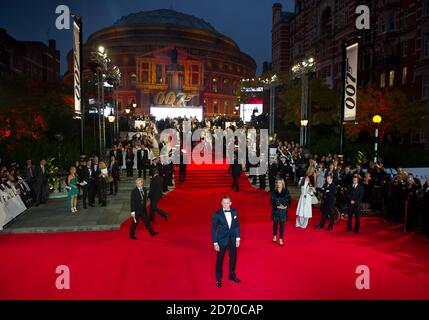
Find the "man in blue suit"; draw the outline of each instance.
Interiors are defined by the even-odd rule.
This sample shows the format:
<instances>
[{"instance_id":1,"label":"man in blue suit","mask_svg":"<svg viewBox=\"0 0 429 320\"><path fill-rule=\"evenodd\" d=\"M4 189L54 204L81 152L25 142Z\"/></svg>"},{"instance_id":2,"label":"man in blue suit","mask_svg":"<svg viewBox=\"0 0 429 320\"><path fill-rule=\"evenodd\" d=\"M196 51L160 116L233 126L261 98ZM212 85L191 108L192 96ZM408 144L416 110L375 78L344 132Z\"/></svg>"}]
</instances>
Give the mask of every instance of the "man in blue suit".
<instances>
[{"instance_id":1,"label":"man in blue suit","mask_svg":"<svg viewBox=\"0 0 429 320\"><path fill-rule=\"evenodd\" d=\"M222 200L222 208L214 213L212 219L212 237L214 248L217 253L216 264L216 285L219 289L222 285L222 274L223 262L226 250L228 250L230 260L229 269L230 273L229 280L239 283L240 281L235 275L237 249L240 245L240 227L236 208L231 210L231 199L226 195Z\"/></svg>"}]
</instances>

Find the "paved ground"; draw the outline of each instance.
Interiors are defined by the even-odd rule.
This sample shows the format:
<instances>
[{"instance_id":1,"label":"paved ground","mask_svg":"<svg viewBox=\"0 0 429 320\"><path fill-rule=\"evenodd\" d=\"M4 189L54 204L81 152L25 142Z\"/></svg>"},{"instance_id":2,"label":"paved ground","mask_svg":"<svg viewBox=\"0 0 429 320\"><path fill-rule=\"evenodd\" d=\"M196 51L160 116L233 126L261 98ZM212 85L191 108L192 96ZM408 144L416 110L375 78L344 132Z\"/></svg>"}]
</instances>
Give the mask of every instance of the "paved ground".
<instances>
[{"instance_id":1,"label":"paved ground","mask_svg":"<svg viewBox=\"0 0 429 320\"><path fill-rule=\"evenodd\" d=\"M79 214L72 214L67 208L67 202L66 198L49 200L47 204L31 208L24 213L17 217L17 219L8 224L1 233L5 234L18 233L39 233L62 232L89 231L114 230L119 230L121 224L130 216L129 199L131 190L134 188L134 182L135 178L122 177L119 186L119 193L115 196L108 196L107 208L97 205L93 208L83 209L81 200L78 203ZM145 180L147 188L150 180Z\"/></svg>"}]
</instances>

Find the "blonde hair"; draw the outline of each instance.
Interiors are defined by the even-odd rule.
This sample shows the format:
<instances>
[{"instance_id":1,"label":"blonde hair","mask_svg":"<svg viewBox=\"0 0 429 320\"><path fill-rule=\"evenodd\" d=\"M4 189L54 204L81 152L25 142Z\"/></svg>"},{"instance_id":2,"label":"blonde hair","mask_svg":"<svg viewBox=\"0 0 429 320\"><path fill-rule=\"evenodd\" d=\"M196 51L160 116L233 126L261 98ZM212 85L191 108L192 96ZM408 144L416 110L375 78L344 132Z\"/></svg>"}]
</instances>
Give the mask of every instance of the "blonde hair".
<instances>
[{"instance_id":1,"label":"blonde hair","mask_svg":"<svg viewBox=\"0 0 429 320\"><path fill-rule=\"evenodd\" d=\"M286 185L284 179L277 179L276 182L276 186L275 190L277 191L278 190L277 186L277 182L278 183L280 182L282 186L282 190L283 192L286 188Z\"/></svg>"},{"instance_id":2,"label":"blonde hair","mask_svg":"<svg viewBox=\"0 0 429 320\"><path fill-rule=\"evenodd\" d=\"M309 176L313 175L315 172L315 167L312 165L311 164L307 170L306 175Z\"/></svg>"},{"instance_id":3,"label":"blonde hair","mask_svg":"<svg viewBox=\"0 0 429 320\"><path fill-rule=\"evenodd\" d=\"M100 162L99 165L100 169L106 169L107 167L105 163L106 162Z\"/></svg>"}]
</instances>

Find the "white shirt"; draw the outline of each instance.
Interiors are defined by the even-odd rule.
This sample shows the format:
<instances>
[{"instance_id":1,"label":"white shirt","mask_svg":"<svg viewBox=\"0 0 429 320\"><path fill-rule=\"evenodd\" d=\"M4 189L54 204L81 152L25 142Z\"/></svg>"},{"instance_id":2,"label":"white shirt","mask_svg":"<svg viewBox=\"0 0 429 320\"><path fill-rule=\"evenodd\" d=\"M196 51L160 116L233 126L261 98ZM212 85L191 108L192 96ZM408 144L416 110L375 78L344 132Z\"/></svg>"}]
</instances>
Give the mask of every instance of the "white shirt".
<instances>
[{"instance_id":1,"label":"white shirt","mask_svg":"<svg viewBox=\"0 0 429 320\"><path fill-rule=\"evenodd\" d=\"M232 219L231 211L225 211L225 208L223 211L225 215L228 225L229 229L230 227L231 229Z\"/></svg>"}]
</instances>

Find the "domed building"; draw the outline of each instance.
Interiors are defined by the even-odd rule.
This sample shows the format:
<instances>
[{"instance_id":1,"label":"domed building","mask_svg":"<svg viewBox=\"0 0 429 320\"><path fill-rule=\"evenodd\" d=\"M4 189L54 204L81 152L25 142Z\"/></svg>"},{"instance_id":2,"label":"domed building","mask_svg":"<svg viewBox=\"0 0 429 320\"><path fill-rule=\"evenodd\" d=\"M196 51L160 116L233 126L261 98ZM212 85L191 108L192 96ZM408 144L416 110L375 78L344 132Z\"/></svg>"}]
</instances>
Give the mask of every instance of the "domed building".
<instances>
[{"instance_id":1,"label":"domed building","mask_svg":"<svg viewBox=\"0 0 429 320\"><path fill-rule=\"evenodd\" d=\"M235 114L236 97L238 93L241 79L255 77L256 63L250 56L242 52L236 43L230 38L220 33L206 21L196 17L171 10L157 10L135 13L122 17L110 27L101 30L91 35L83 48L84 62L88 62L91 56L91 52L95 52L99 46L103 46L114 65L118 66L122 74L122 80L118 91L120 112L124 112L125 108L135 102L137 106L136 113L149 113L152 106L160 105L191 106L203 106L204 116L224 114L231 116ZM69 70L65 77L67 81L72 81L73 60L71 52L68 57ZM85 73L91 72L86 68Z\"/></svg>"}]
</instances>

